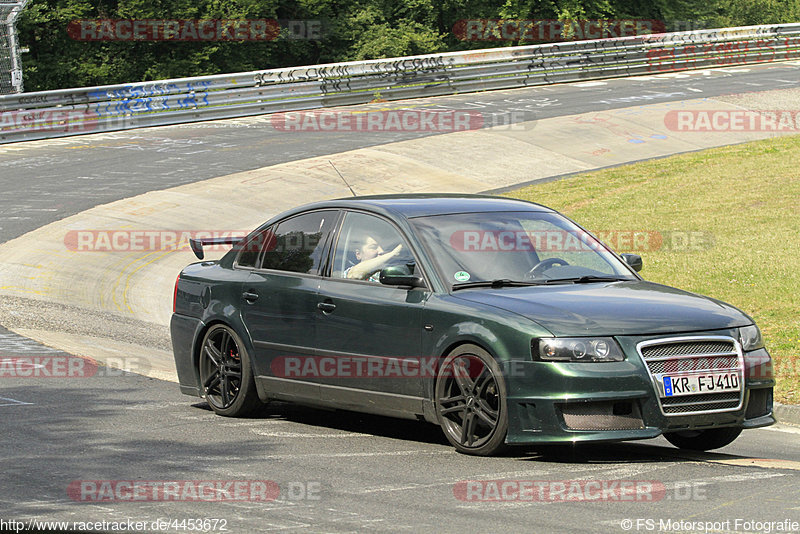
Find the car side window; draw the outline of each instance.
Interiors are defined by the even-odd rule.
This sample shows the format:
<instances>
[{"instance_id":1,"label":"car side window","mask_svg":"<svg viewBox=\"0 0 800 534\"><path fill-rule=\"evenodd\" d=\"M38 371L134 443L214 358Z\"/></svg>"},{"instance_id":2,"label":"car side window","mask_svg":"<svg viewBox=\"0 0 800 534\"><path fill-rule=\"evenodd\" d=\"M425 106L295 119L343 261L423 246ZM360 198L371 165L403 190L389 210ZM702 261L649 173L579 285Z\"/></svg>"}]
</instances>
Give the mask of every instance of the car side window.
<instances>
[{"instance_id":1,"label":"car side window","mask_svg":"<svg viewBox=\"0 0 800 534\"><path fill-rule=\"evenodd\" d=\"M240 251L237 257L236 263L239 267L250 268L254 268L258 265L258 261L263 250L268 245L268 241L274 238L274 226L269 226L253 233L246 237L237 247Z\"/></svg>"},{"instance_id":2,"label":"car side window","mask_svg":"<svg viewBox=\"0 0 800 534\"><path fill-rule=\"evenodd\" d=\"M264 249L260 267L264 269L270 269L309 274L319 274L322 262L322 256L326 242L335 224L337 211L326 210L302 214L281 222L275 227L273 232L264 239Z\"/></svg>"},{"instance_id":3,"label":"car side window","mask_svg":"<svg viewBox=\"0 0 800 534\"><path fill-rule=\"evenodd\" d=\"M392 225L379 217L357 212L348 212L343 222L333 260L332 278L362 280L379 284L379 273L384 267L398 265L407 265L412 273L416 270L416 261L407 244L398 230Z\"/></svg>"}]
</instances>

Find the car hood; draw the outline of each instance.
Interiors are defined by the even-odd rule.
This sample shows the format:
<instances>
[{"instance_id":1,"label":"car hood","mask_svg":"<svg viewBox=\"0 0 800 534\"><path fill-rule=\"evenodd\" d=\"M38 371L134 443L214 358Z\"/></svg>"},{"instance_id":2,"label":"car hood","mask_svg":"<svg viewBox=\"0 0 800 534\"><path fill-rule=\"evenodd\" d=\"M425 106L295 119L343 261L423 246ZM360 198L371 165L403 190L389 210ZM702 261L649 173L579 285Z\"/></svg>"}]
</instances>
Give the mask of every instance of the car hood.
<instances>
[{"instance_id":1,"label":"car hood","mask_svg":"<svg viewBox=\"0 0 800 534\"><path fill-rule=\"evenodd\" d=\"M534 321L556 336L617 335L636 335L704 331L751 325L753 320L738 309L717 300L662 285L637 280L633 281L522 287L464 289L452 295L457 298L488 305L521 315Z\"/></svg>"}]
</instances>

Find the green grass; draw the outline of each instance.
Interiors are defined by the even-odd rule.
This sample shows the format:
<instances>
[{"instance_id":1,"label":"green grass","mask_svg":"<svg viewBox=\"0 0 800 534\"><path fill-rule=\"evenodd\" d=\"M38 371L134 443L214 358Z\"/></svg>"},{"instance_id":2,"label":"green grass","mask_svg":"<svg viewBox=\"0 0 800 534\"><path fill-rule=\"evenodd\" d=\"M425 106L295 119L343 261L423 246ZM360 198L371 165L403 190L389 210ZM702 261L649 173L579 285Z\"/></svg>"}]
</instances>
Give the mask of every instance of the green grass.
<instances>
[{"instance_id":1,"label":"green grass","mask_svg":"<svg viewBox=\"0 0 800 534\"><path fill-rule=\"evenodd\" d=\"M777 385L774 396L778 402L800 404L800 213L800 136L772 139L645 162L578 175L564 180L522 188L507 195L541 203L564 213L591 231L657 231L666 236L671 231L695 233L705 244L689 250L666 246L653 250L634 251L644 257L643 277L652 281L711 296L738 307L753 317L763 332L767 347L775 361Z\"/></svg>"}]
</instances>

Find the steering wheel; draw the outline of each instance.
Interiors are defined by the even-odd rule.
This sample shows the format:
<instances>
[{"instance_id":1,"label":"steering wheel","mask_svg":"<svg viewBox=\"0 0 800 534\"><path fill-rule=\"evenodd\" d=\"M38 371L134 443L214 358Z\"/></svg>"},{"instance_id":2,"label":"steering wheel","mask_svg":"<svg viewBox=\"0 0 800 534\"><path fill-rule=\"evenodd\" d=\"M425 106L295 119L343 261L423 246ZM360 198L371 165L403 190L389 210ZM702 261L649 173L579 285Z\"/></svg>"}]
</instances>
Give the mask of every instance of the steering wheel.
<instances>
[{"instance_id":1,"label":"steering wheel","mask_svg":"<svg viewBox=\"0 0 800 534\"><path fill-rule=\"evenodd\" d=\"M543 273L545 271L551 267L558 265L565 266L569 265L567 261L560 258L549 258L543 260L538 263L528 272L526 276L533 279L535 278L539 278Z\"/></svg>"}]
</instances>

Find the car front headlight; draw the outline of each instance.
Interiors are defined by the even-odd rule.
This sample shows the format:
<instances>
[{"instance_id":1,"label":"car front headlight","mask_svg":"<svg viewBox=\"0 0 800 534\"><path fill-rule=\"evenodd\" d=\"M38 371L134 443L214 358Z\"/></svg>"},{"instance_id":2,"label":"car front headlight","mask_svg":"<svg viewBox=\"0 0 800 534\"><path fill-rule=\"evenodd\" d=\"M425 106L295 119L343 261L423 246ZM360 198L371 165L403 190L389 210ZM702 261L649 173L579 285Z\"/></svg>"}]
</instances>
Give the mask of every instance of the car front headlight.
<instances>
[{"instance_id":1,"label":"car front headlight","mask_svg":"<svg viewBox=\"0 0 800 534\"><path fill-rule=\"evenodd\" d=\"M742 347L742 350L746 352L764 348L764 345L761 333L759 329L756 325L751 325L749 326L739 328L739 336Z\"/></svg>"},{"instance_id":2,"label":"car front headlight","mask_svg":"<svg viewBox=\"0 0 800 534\"><path fill-rule=\"evenodd\" d=\"M619 346L613 338L539 338L532 341L532 354L534 359L542 361L588 362L607 362L624 361L624 356Z\"/></svg>"}]
</instances>

